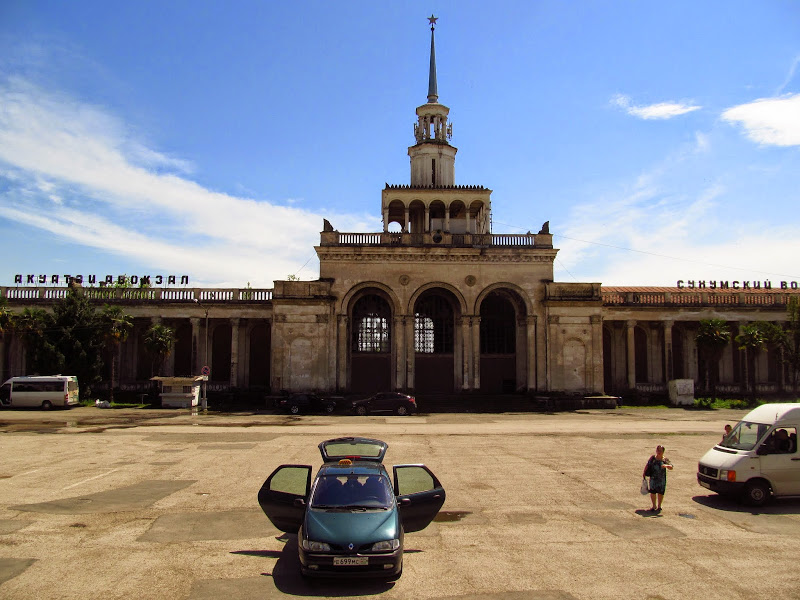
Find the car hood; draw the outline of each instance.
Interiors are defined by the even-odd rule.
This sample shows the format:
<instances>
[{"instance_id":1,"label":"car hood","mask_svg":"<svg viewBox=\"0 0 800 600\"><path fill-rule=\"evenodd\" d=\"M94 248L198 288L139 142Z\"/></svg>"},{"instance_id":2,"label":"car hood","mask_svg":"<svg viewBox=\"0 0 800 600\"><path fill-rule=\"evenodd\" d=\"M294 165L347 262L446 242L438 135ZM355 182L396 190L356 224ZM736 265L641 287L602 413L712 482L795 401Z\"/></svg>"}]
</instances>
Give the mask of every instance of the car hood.
<instances>
[{"instance_id":1,"label":"car hood","mask_svg":"<svg viewBox=\"0 0 800 600\"><path fill-rule=\"evenodd\" d=\"M758 458L755 454L747 451L725 450L720 450L716 446L705 453L699 462L704 465L720 469L728 469L737 466L743 459Z\"/></svg>"},{"instance_id":2,"label":"car hood","mask_svg":"<svg viewBox=\"0 0 800 600\"><path fill-rule=\"evenodd\" d=\"M335 510L310 510L306 511L304 531L307 538L317 541L322 541L339 545L346 545L352 543L356 546L383 540L399 538L399 520L397 510L393 508L389 510L354 512Z\"/></svg>"}]
</instances>

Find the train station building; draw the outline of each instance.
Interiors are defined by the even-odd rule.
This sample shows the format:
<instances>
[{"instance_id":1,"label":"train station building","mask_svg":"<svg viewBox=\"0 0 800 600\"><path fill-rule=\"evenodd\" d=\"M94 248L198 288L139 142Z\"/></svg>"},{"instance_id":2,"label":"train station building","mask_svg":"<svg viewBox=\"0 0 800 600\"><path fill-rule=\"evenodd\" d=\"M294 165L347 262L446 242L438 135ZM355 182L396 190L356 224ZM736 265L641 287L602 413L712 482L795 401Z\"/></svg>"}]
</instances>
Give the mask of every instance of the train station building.
<instances>
[{"instance_id":1,"label":"train station building","mask_svg":"<svg viewBox=\"0 0 800 600\"><path fill-rule=\"evenodd\" d=\"M607 287L598 282L570 283L553 281L556 250L545 214L539 232L520 234L495 233L491 228L492 190L477 183L456 183L456 154L448 107L438 101L433 26L427 99L415 111L414 136L409 147L410 180L386 185L380 194L382 232L341 232L325 220L316 250L320 267L319 279L312 281L275 281L272 289L219 289L184 286L96 286L83 281L79 291L95 303L120 305L134 320L134 330L119 349L116 387L146 385L152 373L141 337L154 322L172 327L177 338L160 376L195 376L209 365L212 390L320 391L359 395L392 389L424 394L664 394L671 379L690 379L703 388L696 337L700 320L719 317L729 323L734 334L741 325L756 321L786 322L788 299L799 294L797 282L687 281L665 288ZM67 286L41 286L41 277L19 275L16 285L0 288L12 311L51 306L69 292ZM791 385L777 351L771 349L757 356L756 381L761 393L786 391ZM0 341L2 379L27 373L23 340L10 331ZM744 381L741 352L731 343L719 363L720 390L735 393Z\"/></svg>"}]
</instances>

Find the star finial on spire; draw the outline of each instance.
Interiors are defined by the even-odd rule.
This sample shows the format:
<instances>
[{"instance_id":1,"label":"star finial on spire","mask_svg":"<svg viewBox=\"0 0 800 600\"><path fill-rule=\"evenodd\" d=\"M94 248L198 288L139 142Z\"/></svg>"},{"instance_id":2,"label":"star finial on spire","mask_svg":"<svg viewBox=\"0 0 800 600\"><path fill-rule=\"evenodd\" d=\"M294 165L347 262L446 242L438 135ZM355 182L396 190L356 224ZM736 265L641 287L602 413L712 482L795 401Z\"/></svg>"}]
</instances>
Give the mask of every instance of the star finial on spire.
<instances>
[{"instance_id":1,"label":"star finial on spire","mask_svg":"<svg viewBox=\"0 0 800 600\"><path fill-rule=\"evenodd\" d=\"M433 30L437 20L439 19L437 18L432 14L428 19L431 26L432 31Z\"/></svg>"}]
</instances>

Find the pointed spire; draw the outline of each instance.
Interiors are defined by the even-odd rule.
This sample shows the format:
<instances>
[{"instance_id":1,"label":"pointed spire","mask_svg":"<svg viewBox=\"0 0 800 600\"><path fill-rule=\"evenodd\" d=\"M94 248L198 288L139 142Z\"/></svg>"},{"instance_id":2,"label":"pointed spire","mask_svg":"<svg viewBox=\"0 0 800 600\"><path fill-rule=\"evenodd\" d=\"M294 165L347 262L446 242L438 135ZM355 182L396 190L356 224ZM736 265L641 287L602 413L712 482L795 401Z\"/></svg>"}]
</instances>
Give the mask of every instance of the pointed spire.
<instances>
[{"instance_id":1,"label":"pointed spire","mask_svg":"<svg viewBox=\"0 0 800 600\"><path fill-rule=\"evenodd\" d=\"M436 72L435 54L434 33L435 24L438 19L433 14L428 19L431 26L431 39L430 62L429 78L428 101L430 103L438 103L438 96Z\"/></svg>"}]
</instances>

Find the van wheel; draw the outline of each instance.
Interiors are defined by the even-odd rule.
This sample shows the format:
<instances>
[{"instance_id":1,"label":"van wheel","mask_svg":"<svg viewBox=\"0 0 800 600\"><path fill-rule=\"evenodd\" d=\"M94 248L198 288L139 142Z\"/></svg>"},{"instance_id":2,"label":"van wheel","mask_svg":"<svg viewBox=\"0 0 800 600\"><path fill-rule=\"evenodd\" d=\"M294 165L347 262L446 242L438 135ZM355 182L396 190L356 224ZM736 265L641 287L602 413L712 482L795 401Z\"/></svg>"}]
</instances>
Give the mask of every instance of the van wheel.
<instances>
[{"instance_id":1,"label":"van wheel","mask_svg":"<svg viewBox=\"0 0 800 600\"><path fill-rule=\"evenodd\" d=\"M45 410L49 410L52 409L53 406L51 402L49 401L44 401L41 406L41 408Z\"/></svg>"},{"instance_id":2,"label":"van wheel","mask_svg":"<svg viewBox=\"0 0 800 600\"><path fill-rule=\"evenodd\" d=\"M770 491L769 487L765 482L759 481L748 482L745 488L744 495L744 499L747 504L754 506L763 506L768 500L770 496Z\"/></svg>"}]
</instances>

